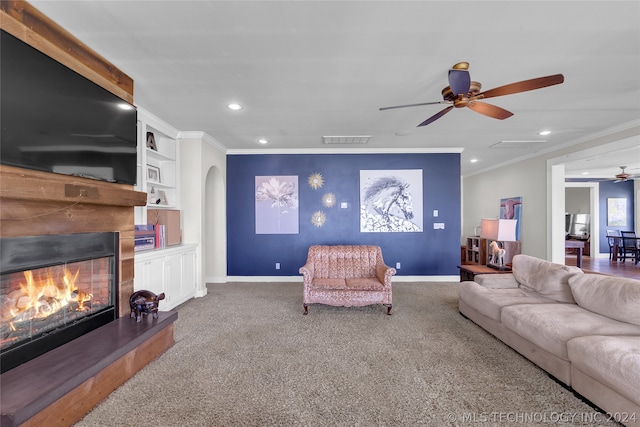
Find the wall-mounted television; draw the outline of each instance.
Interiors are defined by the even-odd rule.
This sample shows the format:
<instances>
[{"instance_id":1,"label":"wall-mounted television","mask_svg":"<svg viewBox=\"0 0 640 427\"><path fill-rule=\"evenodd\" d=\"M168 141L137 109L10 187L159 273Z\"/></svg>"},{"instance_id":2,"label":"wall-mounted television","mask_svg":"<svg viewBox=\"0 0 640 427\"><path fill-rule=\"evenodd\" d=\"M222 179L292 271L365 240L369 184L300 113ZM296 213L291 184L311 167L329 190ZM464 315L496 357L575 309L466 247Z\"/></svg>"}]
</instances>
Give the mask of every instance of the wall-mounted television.
<instances>
[{"instance_id":1,"label":"wall-mounted television","mask_svg":"<svg viewBox=\"0 0 640 427\"><path fill-rule=\"evenodd\" d=\"M137 113L134 107L112 93L6 32L1 30L0 54L0 164L127 184L135 184L137 167Z\"/></svg>"}]
</instances>

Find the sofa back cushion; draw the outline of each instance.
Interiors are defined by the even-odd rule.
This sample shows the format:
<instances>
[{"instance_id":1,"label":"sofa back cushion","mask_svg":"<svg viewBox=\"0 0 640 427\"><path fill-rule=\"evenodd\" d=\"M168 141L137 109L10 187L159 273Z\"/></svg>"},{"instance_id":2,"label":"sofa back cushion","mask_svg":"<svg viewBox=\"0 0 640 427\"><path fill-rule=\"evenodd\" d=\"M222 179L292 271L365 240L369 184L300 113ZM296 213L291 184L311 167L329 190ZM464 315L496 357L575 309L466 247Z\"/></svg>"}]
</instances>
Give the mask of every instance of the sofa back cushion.
<instances>
[{"instance_id":1,"label":"sofa back cushion","mask_svg":"<svg viewBox=\"0 0 640 427\"><path fill-rule=\"evenodd\" d=\"M382 263L382 254L379 246L356 245L316 245L310 247L308 253L308 262L313 262L314 266L314 277L319 278L341 278L345 279L356 278L370 278L376 276L376 267L378 263Z\"/></svg>"},{"instance_id":2,"label":"sofa back cushion","mask_svg":"<svg viewBox=\"0 0 640 427\"><path fill-rule=\"evenodd\" d=\"M585 275L572 277L569 282L574 298L578 305L588 310L613 319L640 326L640 280L596 274L583 274Z\"/></svg>"},{"instance_id":3,"label":"sofa back cushion","mask_svg":"<svg viewBox=\"0 0 640 427\"><path fill-rule=\"evenodd\" d=\"M575 303L569 284L569 279L574 276L579 276L584 274L580 268L553 263L549 261L523 254L519 254L513 257L512 264L513 275L520 287L555 301L566 303Z\"/></svg>"}]
</instances>

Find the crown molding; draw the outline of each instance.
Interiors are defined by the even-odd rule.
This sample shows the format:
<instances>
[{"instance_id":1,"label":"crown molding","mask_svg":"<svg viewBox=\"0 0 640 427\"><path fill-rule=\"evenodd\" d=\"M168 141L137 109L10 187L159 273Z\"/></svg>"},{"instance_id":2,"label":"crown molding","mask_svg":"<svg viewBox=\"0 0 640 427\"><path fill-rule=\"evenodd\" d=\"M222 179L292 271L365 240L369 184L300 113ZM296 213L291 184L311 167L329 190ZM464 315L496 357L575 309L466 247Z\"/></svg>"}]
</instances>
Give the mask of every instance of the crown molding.
<instances>
[{"instance_id":1,"label":"crown molding","mask_svg":"<svg viewBox=\"0 0 640 427\"><path fill-rule=\"evenodd\" d=\"M205 132L201 131L181 131L179 138L182 139L199 139L205 142L222 153L227 154L228 150L225 146L220 143L214 138Z\"/></svg>"},{"instance_id":2,"label":"crown molding","mask_svg":"<svg viewBox=\"0 0 640 427\"><path fill-rule=\"evenodd\" d=\"M462 176L465 178L477 175L505 167L506 166L517 163L546 154L557 152L567 148L585 143L594 142L600 142L600 145L615 144L626 139L640 136L640 119L636 119L631 121L620 124L567 142L558 144L527 155L515 158L510 160L478 171L468 175Z\"/></svg>"},{"instance_id":3,"label":"crown molding","mask_svg":"<svg viewBox=\"0 0 640 427\"><path fill-rule=\"evenodd\" d=\"M333 148L319 149L320 148L306 149L233 149L227 150L227 154L240 155L271 154L396 154L419 153L460 153L464 151L464 147L442 147L420 148L387 148L372 149L354 148L337 148Z\"/></svg>"}]
</instances>

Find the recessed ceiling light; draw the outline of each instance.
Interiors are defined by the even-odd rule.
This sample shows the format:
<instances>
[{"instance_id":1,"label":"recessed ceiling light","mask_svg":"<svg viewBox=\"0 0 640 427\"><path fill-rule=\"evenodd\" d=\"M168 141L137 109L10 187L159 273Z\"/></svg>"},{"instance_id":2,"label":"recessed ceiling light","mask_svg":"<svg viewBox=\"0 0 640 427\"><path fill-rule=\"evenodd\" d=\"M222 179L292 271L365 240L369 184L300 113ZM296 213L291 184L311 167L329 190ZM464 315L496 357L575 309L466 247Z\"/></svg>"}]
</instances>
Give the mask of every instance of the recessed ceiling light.
<instances>
[{"instance_id":1,"label":"recessed ceiling light","mask_svg":"<svg viewBox=\"0 0 640 427\"><path fill-rule=\"evenodd\" d=\"M477 160L479 159L474 158L470 159L471 164L472 163L475 163L479 161Z\"/></svg>"},{"instance_id":2,"label":"recessed ceiling light","mask_svg":"<svg viewBox=\"0 0 640 427\"><path fill-rule=\"evenodd\" d=\"M261 144L267 144L268 142L268 140L266 139L258 139L258 142Z\"/></svg>"},{"instance_id":3,"label":"recessed ceiling light","mask_svg":"<svg viewBox=\"0 0 640 427\"><path fill-rule=\"evenodd\" d=\"M238 104L234 103L228 104L228 108L235 111L237 110L241 110L242 108L242 106Z\"/></svg>"},{"instance_id":4,"label":"recessed ceiling light","mask_svg":"<svg viewBox=\"0 0 640 427\"><path fill-rule=\"evenodd\" d=\"M119 103L118 106L120 109L127 110L132 110L134 107L126 103Z\"/></svg>"},{"instance_id":5,"label":"recessed ceiling light","mask_svg":"<svg viewBox=\"0 0 640 427\"><path fill-rule=\"evenodd\" d=\"M394 133L394 135L399 136L406 136L411 134L411 131L407 130L399 130Z\"/></svg>"},{"instance_id":6,"label":"recessed ceiling light","mask_svg":"<svg viewBox=\"0 0 640 427\"><path fill-rule=\"evenodd\" d=\"M539 134L537 135L546 136L548 135L552 133L551 132L550 130L544 130L537 133Z\"/></svg>"}]
</instances>

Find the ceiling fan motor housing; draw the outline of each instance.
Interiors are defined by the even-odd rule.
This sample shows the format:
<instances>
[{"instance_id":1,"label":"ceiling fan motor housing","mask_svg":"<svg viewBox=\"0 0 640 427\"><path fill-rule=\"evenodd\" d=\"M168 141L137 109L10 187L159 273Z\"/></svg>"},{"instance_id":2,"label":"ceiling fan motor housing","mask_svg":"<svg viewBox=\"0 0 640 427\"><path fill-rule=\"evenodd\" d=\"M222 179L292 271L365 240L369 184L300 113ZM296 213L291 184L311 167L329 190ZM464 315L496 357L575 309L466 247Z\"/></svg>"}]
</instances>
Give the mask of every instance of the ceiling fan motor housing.
<instances>
[{"instance_id":1,"label":"ceiling fan motor housing","mask_svg":"<svg viewBox=\"0 0 640 427\"><path fill-rule=\"evenodd\" d=\"M444 100L449 102L453 102L457 97L453 93L450 86L446 86L446 87L442 89L441 93ZM475 81L471 81L470 87L468 93L469 97L473 97L479 93L482 87L481 83Z\"/></svg>"}]
</instances>

